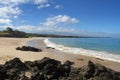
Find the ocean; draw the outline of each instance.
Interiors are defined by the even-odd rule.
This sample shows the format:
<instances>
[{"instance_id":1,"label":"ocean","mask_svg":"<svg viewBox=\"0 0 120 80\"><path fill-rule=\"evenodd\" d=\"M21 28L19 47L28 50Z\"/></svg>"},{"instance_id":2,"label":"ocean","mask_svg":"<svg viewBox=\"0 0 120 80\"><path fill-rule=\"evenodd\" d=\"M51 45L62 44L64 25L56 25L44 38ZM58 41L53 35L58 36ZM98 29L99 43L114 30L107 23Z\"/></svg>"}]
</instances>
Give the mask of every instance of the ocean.
<instances>
[{"instance_id":1,"label":"ocean","mask_svg":"<svg viewBox=\"0 0 120 80\"><path fill-rule=\"evenodd\" d=\"M70 53L76 54L80 54L94 57L104 59L113 61L120 62L120 38L51 38L47 39L44 41L48 46L53 47L59 50Z\"/></svg>"}]
</instances>

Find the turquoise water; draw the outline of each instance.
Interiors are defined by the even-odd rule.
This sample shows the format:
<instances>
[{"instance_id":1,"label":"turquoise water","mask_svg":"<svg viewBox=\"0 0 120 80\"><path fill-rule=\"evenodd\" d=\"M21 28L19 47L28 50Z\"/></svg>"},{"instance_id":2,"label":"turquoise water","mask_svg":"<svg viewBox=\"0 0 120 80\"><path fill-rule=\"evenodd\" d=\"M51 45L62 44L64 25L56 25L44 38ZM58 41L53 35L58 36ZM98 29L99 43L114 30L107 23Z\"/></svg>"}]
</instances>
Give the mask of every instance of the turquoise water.
<instances>
[{"instance_id":1,"label":"turquoise water","mask_svg":"<svg viewBox=\"0 0 120 80\"><path fill-rule=\"evenodd\" d=\"M70 47L79 48L87 49L88 50L92 50L106 52L114 54L116 54L120 55L120 39L116 38L50 38L49 40L54 43L59 44Z\"/></svg>"}]
</instances>

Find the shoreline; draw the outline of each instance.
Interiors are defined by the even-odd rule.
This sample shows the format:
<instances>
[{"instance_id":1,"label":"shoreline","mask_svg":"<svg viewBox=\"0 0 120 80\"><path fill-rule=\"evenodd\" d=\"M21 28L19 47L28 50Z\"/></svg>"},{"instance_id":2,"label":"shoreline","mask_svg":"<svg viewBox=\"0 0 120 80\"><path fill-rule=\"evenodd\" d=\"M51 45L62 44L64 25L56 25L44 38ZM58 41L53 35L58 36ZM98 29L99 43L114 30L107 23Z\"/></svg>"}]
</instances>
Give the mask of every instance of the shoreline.
<instances>
[{"instance_id":1,"label":"shoreline","mask_svg":"<svg viewBox=\"0 0 120 80\"><path fill-rule=\"evenodd\" d=\"M63 52L71 53L72 51L72 54L78 54L82 55L87 56L98 58L105 60L113 61L116 62L120 62L120 55L119 54L115 54L103 51L92 50L88 49L80 48L75 47L65 46L64 45L55 43L49 39L45 39L44 42L47 46L52 47Z\"/></svg>"},{"instance_id":2,"label":"shoreline","mask_svg":"<svg viewBox=\"0 0 120 80\"><path fill-rule=\"evenodd\" d=\"M0 64L2 64L9 60L14 58L17 57L21 59L23 61L30 61L39 60L43 58L44 57L49 57L54 59L59 60L63 63L64 62L67 60L69 60L76 63L75 64L75 65L72 66L79 67L86 65L89 60L93 61L92 62L101 64L113 70L120 72L120 63L106 60L104 60L97 58L86 56L78 54L67 53L54 49L49 49L45 48L47 47L44 42L43 40L46 38L42 38L42 37L40 38L0 38L0 55L1 53L0 58ZM44 51L42 52L32 52L18 51L14 48L21 46L26 45L30 45L30 44L27 44L30 42L33 47L36 46L38 48L40 48ZM32 44L35 44L33 45Z\"/></svg>"}]
</instances>

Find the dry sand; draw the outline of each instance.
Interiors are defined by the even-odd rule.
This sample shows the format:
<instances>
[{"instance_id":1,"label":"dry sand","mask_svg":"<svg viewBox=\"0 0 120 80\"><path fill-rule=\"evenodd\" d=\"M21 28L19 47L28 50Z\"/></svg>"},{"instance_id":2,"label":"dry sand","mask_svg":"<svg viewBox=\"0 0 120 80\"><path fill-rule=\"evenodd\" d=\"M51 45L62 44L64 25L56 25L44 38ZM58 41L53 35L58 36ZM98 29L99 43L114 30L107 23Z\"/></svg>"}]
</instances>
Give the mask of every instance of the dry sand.
<instances>
[{"instance_id":1,"label":"dry sand","mask_svg":"<svg viewBox=\"0 0 120 80\"><path fill-rule=\"evenodd\" d=\"M97 59L93 57L86 56L75 54L62 52L58 50L54 49L46 49L46 46L43 41L45 39L43 38L0 38L0 64L4 64L7 61L16 57L20 58L23 61L30 61L39 60L43 58L44 57L49 57L54 59L59 60L62 62L66 62L64 61L69 60L74 62L76 63L72 66L78 67L82 67L80 66L86 65L89 60L93 61L95 63L99 63L103 65L116 71L120 72L120 63L116 62L110 61L105 60ZM28 45L29 44L25 44L29 41L30 41L32 40L34 45L40 45L36 47L39 48L40 48L44 51L42 52L36 52L24 51L20 51L16 50L16 47L19 47L24 45Z\"/></svg>"}]
</instances>

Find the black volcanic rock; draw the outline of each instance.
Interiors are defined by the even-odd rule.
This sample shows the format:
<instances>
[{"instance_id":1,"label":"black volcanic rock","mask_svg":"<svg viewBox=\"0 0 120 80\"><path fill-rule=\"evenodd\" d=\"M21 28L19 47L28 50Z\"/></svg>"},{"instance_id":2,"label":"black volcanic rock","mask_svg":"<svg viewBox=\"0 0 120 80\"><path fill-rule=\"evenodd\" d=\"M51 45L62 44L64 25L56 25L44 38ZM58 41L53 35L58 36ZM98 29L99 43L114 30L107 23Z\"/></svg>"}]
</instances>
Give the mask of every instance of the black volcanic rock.
<instances>
[{"instance_id":1,"label":"black volcanic rock","mask_svg":"<svg viewBox=\"0 0 120 80\"><path fill-rule=\"evenodd\" d=\"M38 60L31 62L33 61L27 61L24 63L18 58L14 58L13 60L7 61L4 65L0 65L0 80L120 80L120 72L116 72L110 69L106 68L106 67L99 64L94 64L93 62L89 61L88 64L82 67L78 68L72 67L73 62L67 61L63 64L60 63L62 62L52 59L51 59L47 57L44 58L40 60Z\"/></svg>"},{"instance_id":2,"label":"black volcanic rock","mask_svg":"<svg viewBox=\"0 0 120 80\"><path fill-rule=\"evenodd\" d=\"M0 70L0 80L3 80L7 78L8 76L6 71Z\"/></svg>"},{"instance_id":3,"label":"black volcanic rock","mask_svg":"<svg viewBox=\"0 0 120 80\"><path fill-rule=\"evenodd\" d=\"M66 62L65 61L63 65L66 66L70 66L74 64L74 62L72 62L68 60Z\"/></svg>"},{"instance_id":4,"label":"black volcanic rock","mask_svg":"<svg viewBox=\"0 0 120 80\"><path fill-rule=\"evenodd\" d=\"M54 49L56 48L50 47L45 47L48 49Z\"/></svg>"},{"instance_id":5,"label":"black volcanic rock","mask_svg":"<svg viewBox=\"0 0 120 80\"><path fill-rule=\"evenodd\" d=\"M25 63L32 67L37 66L39 69L40 70L44 68L47 64L52 64L56 66L61 65L60 61L59 61L45 57L43 59L34 61L35 62L26 61Z\"/></svg>"},{"instance_id":6,"label":"black volcanic rock","mask_svg":"<svg viewBox=\"0 0 120 80\"><path fill-rule=\"evenodd\" d=\"M4 72L4 76L6 72L6 74L8 79L13 80L17 79L20 75L22 71L23 72L24 72L28 70L29 69L27 65L22 62L19 58L14 58L14 59L6 62L3 66L2 70L0 70Z\"/></svg>"},{"instance_id":7,"label":"black volcanic rock","mask_svg":"<svg viewBox=\"0 0 120 80\"><path fill-rule=\"evenodd\" d=\"M99 64L92 64L94 63L90 61L87 63L89 64L82 67L77 69L78 68L75 69L74 67L73 70L71 70L69 77L74 80L78 79L81 80L120 80L120 72L116 72L110 69L106 68L106 67Z\"/></svg>"},{"instance_id":8,"label":"black volcanic rock","mask_svg":"<svg viewBox=\"0 0 120 80\"><path fill-rule=\"evenodd\" d=\"M27 51L40 52L42 52L42 49L38 49L33 47L27 46L23 46L21 47L17 47L16 50Z\"/></svg>"},{"instance_id":9,"label":"black volcanic rock","mask_svg":"<svg viewBox=\"0 0 120 80\"><path fill-rule=\"evenodd\" d=\"M25 66L27 65L25 64L18 58L14 58L13 60L8 61L4 64L4 68L5 70L14 69L25 70L29 67Z\"/></svg>"}]
</instances>

